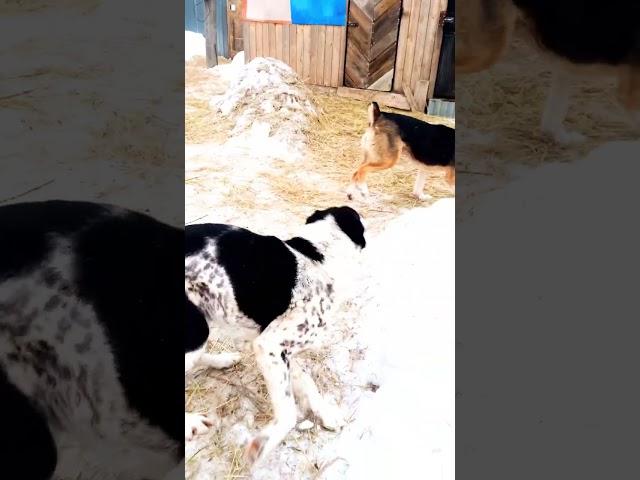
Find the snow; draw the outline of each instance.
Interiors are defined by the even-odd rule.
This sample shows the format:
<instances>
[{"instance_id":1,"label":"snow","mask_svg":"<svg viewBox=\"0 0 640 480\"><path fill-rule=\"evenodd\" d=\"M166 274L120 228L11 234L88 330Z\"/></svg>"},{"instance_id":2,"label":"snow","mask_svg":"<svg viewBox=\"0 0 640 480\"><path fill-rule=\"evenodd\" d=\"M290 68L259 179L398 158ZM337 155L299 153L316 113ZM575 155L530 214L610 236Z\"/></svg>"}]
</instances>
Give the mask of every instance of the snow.
<instances>
[{"instance_id":1,"label":"snow","mask_svg":"<svg viewBox=\"0 0 640 480\"><path fill-rule=\"evenodd\" d=\"M205 38L202 34L194 32L189 31L185 31L185 44L184 48L185 54L185 60L189 60L195 56L199 56L206 57L206 49Z\"/></svg>"},{"instance_id":2,"label":"snow","mask_svg":"<svg viewBox=\"0 0 640 480\"><path fill-rule=\"evenodd\" d=\"M367 323L361 342L369 347L361 377L379 385L377 392L363 397L356 412L355 421L347 427L330 449L348 464L346 471L323 477L353 479L425 478L436 480L454 479L454 358L455 214L455 199L443 199L429 207L412 209L390 222L384 230L371 241L367 252L370 275L370 299L362 309L359 321Z\"/></svg>"}]
</instances>

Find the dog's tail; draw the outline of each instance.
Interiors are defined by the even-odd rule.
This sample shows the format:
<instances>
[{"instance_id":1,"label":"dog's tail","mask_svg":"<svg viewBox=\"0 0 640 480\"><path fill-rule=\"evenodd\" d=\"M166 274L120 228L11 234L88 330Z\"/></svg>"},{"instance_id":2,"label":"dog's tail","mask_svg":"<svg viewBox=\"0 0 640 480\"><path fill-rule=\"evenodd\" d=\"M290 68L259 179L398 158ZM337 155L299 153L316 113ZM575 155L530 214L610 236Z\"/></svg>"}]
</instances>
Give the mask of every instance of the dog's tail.
<instances>
[{"instance_id":1,"label":"dog's tail","mask_svg":"<svg viewBox=\"0 0 640 480\"><path fill-rule=\"evenodd\" d=\"M381 114L381 112L378 103L374 101L369 105L368 110L368 116L369 126L372 126L377 121Z\"/></svg>"}]
</instances>

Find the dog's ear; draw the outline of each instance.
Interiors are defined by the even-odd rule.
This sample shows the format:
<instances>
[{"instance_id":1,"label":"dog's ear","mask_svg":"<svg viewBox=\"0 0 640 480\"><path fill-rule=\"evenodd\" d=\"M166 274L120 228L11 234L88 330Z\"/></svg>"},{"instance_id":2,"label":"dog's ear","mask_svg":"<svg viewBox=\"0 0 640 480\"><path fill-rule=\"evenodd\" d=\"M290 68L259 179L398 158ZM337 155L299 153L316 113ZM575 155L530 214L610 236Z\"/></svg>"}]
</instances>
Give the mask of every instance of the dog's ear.
<instances>
[{"instance_id":1,"label":"dog's ear","mask_svg":"<svg viewBox=\"0 0 640 480\"><path fill-rule=\"evenodd\" d=\"M369 105L368 110L368 117L369 125L371 126L376 122L380 115L380 110L379 106L377 102L373 102Z\"/></svg>"}]
</instances>

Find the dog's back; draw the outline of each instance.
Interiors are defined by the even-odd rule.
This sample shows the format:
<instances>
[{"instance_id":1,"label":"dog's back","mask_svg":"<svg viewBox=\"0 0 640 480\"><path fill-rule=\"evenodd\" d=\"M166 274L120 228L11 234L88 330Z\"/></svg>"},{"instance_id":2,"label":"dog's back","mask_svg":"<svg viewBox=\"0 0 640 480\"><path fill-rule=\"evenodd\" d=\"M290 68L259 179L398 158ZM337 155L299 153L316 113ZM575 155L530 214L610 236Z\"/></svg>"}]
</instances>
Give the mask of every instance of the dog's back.
<instances>
[{"instance_id":1,"label":"dog's back","mask_svg":"<svg viewBox=\"0 0 640 480\"><path fill-rule=\"evenodd\" d=\"M434 125L406 115L388 112L381 112L377 122L389 122L395 125L398 134L414 159L428 166L450 166L455 165L455 130L444 125Z\"/></svg>"}]
</instances>

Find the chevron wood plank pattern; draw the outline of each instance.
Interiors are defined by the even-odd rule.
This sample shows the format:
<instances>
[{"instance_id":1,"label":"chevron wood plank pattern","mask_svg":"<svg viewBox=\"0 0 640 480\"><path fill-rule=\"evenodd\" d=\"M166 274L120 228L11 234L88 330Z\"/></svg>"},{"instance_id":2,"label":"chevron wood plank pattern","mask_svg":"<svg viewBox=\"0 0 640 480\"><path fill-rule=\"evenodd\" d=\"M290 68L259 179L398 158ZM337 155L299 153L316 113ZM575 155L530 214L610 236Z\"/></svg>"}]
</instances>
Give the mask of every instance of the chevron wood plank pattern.
<instances>
[{"instance_id":1,"label":"chevron wood plank pattern","mask_svg":"<svg viewBox=\"0 0 640 480\"><path fill-rule=\"evenodd\" d=\"M357 23L357 26L348 26L347 31L347 42L345 72L345 86L357 88L368 88L373 85L378 86L377 81L383 77L392 77L396 56L402 0L350 0L349 7L349 22ZM390 90L390 82L388 86L384 90Z\"/></svg>"}]
</instances>

